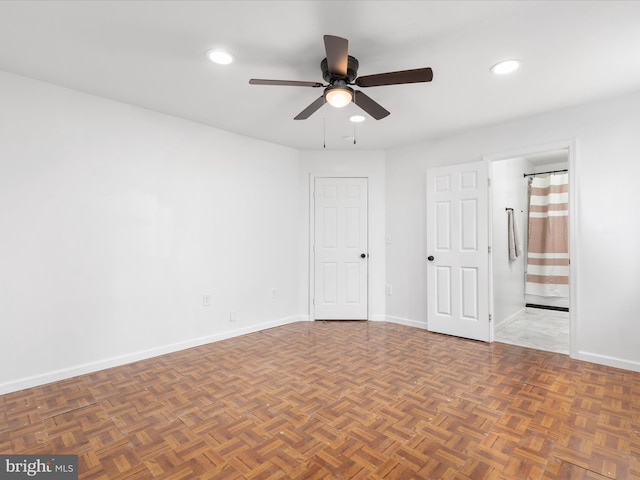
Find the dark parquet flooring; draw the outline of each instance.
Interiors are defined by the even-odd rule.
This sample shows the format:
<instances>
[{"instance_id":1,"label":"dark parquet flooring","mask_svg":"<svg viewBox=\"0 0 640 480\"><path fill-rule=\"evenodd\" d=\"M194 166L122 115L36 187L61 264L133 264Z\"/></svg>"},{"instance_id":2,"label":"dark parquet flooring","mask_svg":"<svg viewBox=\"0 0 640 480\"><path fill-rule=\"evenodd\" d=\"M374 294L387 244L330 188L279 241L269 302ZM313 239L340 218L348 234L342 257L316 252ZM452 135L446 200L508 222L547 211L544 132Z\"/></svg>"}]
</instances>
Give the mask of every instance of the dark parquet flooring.
<instances>
[{"instance_id":1,"label":"dark parquet flooring","mask_svg":"<svg viewBox=\"0 0 640 480\"><path fill-rule=\"evenodd\" d=\"M640 479L640 374L573 360L567 356L498 343L484 344L385 322L300 322L46 385L0 396L0 453L78 454L80 479L441 479L475 480Z\"/></svg>"}]
</instances>

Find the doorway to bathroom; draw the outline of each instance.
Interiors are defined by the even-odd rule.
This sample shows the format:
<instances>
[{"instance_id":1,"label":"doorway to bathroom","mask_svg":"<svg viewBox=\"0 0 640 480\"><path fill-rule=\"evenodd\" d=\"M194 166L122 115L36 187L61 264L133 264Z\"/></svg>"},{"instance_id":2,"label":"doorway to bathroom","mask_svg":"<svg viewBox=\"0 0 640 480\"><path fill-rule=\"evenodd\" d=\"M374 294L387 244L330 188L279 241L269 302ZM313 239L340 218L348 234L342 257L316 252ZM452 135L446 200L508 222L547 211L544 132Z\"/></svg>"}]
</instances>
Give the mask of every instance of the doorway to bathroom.
<instances>
[{"instance_id":1,"label":"doorway to bathroom","mask_svg":"<svg viewBox=\"0 0 640 480\"><path fill-rule=\"evenodd\" d=\"M569 239L569 170L571 150L569 144L532 152L490 160L491 191L490 224L491 246L491 301L494 341L565 354L571 354L571 317Z\"/></svg>"}]
</instances>

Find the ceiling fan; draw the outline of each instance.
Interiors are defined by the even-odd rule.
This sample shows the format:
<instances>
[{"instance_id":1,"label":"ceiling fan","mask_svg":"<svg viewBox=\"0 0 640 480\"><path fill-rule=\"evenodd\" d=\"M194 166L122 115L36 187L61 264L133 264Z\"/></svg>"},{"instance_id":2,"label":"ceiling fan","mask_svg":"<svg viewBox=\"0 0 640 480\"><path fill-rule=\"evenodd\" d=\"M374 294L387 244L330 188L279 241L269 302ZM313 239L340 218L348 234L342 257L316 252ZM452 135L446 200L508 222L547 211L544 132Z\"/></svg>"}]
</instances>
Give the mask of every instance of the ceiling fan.
<instances>
[{"instance_id":1,"label":"ceiling fan","mask_svg":"<svg viewBox=\"0 0 640 480\"><path fill-rule=\"evenodd\" d=\"M293 118L299 120L305 120L326 103L338 108L344 107L352 101L375 119L379 120L389 115L388 111L368 96L360 91L352 89L349 85L355 85L362 88L379 86L426 82L430 82L434 76L431 68L422 68L369 75L357 77L359 63L356 58L348 54L348 40L340 37L329 35L324 35L326 58L322 60L320 65L323 77L327 84L309 81L300 81L257 79L250 79L249 84L256 85L296 86L319 88L324 88L323 94Z\"/></svg>"}]
</instances>

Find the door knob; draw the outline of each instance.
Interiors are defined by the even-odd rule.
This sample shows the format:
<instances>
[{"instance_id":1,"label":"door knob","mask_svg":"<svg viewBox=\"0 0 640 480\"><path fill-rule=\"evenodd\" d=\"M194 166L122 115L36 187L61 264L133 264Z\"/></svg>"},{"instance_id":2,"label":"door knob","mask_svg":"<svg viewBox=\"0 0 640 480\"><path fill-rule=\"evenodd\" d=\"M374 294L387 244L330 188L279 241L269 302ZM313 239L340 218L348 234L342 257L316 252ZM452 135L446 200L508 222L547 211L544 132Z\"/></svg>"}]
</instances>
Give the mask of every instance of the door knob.
<instances>
[{"instance_id":1,"label":"door knob","mask_svg":"<svg viewBox=\"0 0 640 480\"><path fill-rule=\"evenodd\" d=\"M434 261L434 256L428 256L427 259L429 261Z\"/></svg>"},{"instance_id":2,"label":"door knob","mask_svg":"<svg viewBox=\"0 0 640 480\"><path fill-rule=\"evenodd\" d=\"M365 253L361 253L360 257L362 258L366 258L366 254Z\"/></svg>"}]
</instances>

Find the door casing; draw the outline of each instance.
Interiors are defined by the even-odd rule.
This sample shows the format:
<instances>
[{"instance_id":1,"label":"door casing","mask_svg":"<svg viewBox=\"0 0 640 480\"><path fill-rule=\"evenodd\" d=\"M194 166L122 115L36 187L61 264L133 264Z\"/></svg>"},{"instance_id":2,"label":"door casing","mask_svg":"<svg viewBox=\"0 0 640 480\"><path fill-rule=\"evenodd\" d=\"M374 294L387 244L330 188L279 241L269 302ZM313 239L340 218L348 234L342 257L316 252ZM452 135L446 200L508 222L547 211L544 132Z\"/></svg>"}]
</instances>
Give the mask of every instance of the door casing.
<instances>
[{"instance_id":1,"label":"door casing","mask_svg":"<svg viewBox=\"0 0 640 480\"><path fill-rule=\"evenodd\" d=\"M577 303L576 273L578 262L577 233L577 210L579 206L577 202L579 186L576 181L577 175L576 171L577 167L576 157L577 153L577 146L575 138L551 143L494 154L484 155L483 159L487 162L488 175L491 183L492 170L491 162L519 157L552 150L568 149L569 191L569 248L571 261L569 267L569 321L570 325L569 344L570 358L578 358L577 337L578 326L576 320L578 318ZM492 316L494 309L493 262L489 262L489 306ZM492 206L493 199L492 188L489 187L489 223L488 227L489 237L489 245L492 245L492 233L493 229ZM492 342L494 339L494 326L492 321L490 333Z\"/></svg>"}]
</instances>

